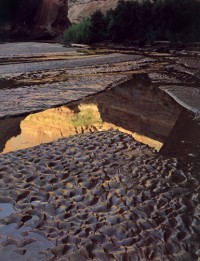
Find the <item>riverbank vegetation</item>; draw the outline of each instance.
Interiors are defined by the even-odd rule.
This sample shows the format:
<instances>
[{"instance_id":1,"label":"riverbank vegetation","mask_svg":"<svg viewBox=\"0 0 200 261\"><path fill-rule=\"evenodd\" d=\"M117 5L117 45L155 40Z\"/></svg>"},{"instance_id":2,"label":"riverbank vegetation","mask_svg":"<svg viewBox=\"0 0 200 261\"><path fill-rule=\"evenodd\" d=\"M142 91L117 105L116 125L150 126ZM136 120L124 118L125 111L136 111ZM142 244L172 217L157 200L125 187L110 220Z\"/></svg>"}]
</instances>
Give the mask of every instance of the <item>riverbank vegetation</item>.
<instances>
[{"instance_id":1,"label":"riverbank vegetation","mask_svg":"<svg viewBox=\"0 0 200 261\"><path fill-rule=\"evenodd\" d=\"M124 1L119 1L117 7L113 10L109 10L105 15L101 11L97 11L88 18L77 24L71 26L65 34L65 41L68 42L84 43L88 44L106 41L116 42L135 41L139 41L143 42L160 40L165 41L170 41L174 42L181 41L185 42L200 41L200 1L196 0L153 0L155 1L145 0L141 2L135 1Z\"/></svg>"}]
</instances>

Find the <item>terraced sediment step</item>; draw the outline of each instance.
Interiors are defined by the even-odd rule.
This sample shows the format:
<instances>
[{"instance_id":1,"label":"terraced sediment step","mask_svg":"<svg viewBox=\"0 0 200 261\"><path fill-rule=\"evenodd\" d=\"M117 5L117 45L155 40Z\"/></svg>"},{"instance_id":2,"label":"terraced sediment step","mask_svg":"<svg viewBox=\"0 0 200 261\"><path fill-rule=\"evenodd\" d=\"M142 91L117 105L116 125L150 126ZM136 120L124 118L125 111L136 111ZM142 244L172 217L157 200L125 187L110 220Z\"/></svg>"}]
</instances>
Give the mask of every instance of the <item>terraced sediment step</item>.
<instances>
[{"instance_id":1,"label":"terraced sediment step","mask_svg":"<svg viewBox=\"0 0 200 261\"><path fill-rule=\"evenodd\" d=\"M163 90L169 95L178 103L183 107L190 111L194 112L196 114L200 114L200 89L198 88L194 88L183 86L161 86L160 89Z\"/></svg>"},{"instance_id":2,"label":"terraced sediment step","mask_svg":"<svg viewBox=\"0 0 200 261\"><path fill-rule=\"evenodd\" d=\"M50 83L38 85L26 86L15 88L8 89L4 89L0 90L0 118L4 118L7 116L15 116L26 115L30 113L41 111L50 108L63 105L75 100L77 100L93 94L104 90L109 87L113 87L130 78L127 76L119 73L118 75L111 76L113 75L82 77L80 76L73 79L63 82Z\"/></svg>"}]
</instances>

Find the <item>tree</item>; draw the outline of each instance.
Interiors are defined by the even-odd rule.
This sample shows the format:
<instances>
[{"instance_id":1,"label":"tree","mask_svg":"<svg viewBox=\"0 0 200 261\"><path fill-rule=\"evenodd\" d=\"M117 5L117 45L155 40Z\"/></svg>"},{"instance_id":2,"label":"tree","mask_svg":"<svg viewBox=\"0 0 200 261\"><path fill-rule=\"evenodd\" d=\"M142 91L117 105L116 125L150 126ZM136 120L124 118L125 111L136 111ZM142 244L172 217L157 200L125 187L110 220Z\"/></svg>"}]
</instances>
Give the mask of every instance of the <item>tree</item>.
<instances>
[{"instance_id":1,"label":"tree","mask_svg":"<svg viewBox=\"0 0 200 261\"><path fill-rule=\"evenodd\" d=\"M90 23L87 29L86 37L83 36L83 41L93 43L108 40L115 42L122 42L135 40L148 41L160 40L179 41L200 41L200 4L199 0L155 0L154 2L149 0L139 1L128 1L120 0L117 5L117 7L113 10L108 11L106 15L103 15L101 11L96 11L90 18ZM80 30L78 25L76 30Z\"/></svg>"},{"instance_id":2,"label":"tree","mask_svg":"<svg viewBox=\"0 0 200 261\"><path fill-rule=\"evenodd\" d=\"M97 10L96 12L92 14L90 19L89 34L90 42L93 43L103 41L106 39L107 35L107 27L106 20L103 14L100 10Z\"/></svg>"},{"instance_id":3,"label":"tree","mask_svg":"<svg viewBox=\"0 0 200 261\"><path fill-rule=\"evenodd\" d=\"M90 43L89 28L91 23L90 19L84 19L83 21L77 24L73 25L68 29L64 35L64 40L67 42L86 43Z\"/></svg>"}]
</instances>

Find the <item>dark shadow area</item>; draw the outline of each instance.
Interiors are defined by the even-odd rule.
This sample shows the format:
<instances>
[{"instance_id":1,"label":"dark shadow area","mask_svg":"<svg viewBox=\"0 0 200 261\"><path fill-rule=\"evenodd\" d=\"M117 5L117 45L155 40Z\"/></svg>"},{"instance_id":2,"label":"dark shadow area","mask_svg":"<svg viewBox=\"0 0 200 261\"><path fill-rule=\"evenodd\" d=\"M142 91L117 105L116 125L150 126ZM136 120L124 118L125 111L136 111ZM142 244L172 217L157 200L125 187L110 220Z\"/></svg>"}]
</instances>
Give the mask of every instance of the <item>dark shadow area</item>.
<instances>
[{"instance_id":1,"label":"dark shadow area","mask_svg":"<svg viewBox=\"0 0 200 261\"><path fill-rule=\"evenodd\" d=\"M103 93L99 96L95 98L103 121L109 122L124 128L132 132L136 132L147 137L163 142L165 141L170 131L173 127L181 111L181 107L168 96L163 93L155 86L151 82L147 74L139 74L133 76L133 79L109 91Z\"/></svg>"},{"instance_id":2,"label":"dark shadow area","mask_svg":"<svg viewBox=\"0 0 200 261\"><path fill-rule=\"evenodd\" d=\"M35 0L0 0L0 40L5 41L31 40L35 39L50 40L58 37L62 38L63 32L67 29L70 24L70 22L67 16L68 11L67 2L66 0L55 1Z\"/></svg>"},{"instance_id":3,"label":"dark shadow area","mask_svg":"<svg viewBox=\"0 0 200 261\"><path fill-rule=\"evenodd\" d=\"M18 118L14 118L0 119L0 152L2 152L4 148L7 141L13 137L19 135L21 133L20 124L24 117L16 117Z\"/></svg>"},{"instance_id":4,"label":"dark shadow area","mask_svg":"<svg viewBox=\"0 0 200 261\"><path fill-rule=\"evenodd\" d=\"M181 114L174 127L170 133L160 152L164 155L171 157L177 157L181 159L183 163L187 165L188 163L192 164L193 172L194 173L199 176L200 164L200 124L199 120L195 120L194 118L194 114L184 109Z\"/></svg>"},{"instance_id":5,"label":"dark shadow area","mask_svg":"<svg viewBox=\"0 0 200 261\"><path fill-rule=\"evenodd\" d=\"M20 84L13 80L1 79L0 80L0 89L10 89L15 88L20 86Z\"/></svg>"}]
</instances>

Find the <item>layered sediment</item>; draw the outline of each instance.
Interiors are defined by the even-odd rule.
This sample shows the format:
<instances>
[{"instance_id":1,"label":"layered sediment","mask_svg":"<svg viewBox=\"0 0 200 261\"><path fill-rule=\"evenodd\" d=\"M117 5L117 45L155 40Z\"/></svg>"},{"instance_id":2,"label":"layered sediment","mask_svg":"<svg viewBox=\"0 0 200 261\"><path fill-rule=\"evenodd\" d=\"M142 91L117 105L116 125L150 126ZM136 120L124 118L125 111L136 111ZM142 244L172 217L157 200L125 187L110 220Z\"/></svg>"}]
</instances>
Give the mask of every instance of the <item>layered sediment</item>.
<instances>
[{"instance_id":1,"label":"layered sediment","mask_svg":"<svg viewBox=\"0 0 200 261\"><path fill-rule=\"evenodd\" d=\"M77 53L73 48L62 54L57 54L45 55L44 47L42 55L15 57L6 55L0 48L1 64L0 94L1 135L0 140L2 148L7 143L8 152L12 134L21 146L23 133L30 134L25 143L35 139L38 133L42 133L56 141L24 149L0 155L0 181L1 185L0 200L0 258L12 260L70 260L99 260L197 260L200 256L199 226L200 222L199 185L199 156L200 130L198 108L199 64L196 58L200 52L196 50L146 46L145 48L122 48L106 50L79 49ZM159 153L145 145L134 140L135 134L142 139L153 138L165 144ZM57 140L62 134L71 136ZM45 142L44 136L39 143Z\"/></svg>"},{"instance_id":2,"label":"layered sediment","mask_svg":"<svg viewBox=\"0 0 200 261\"><path fill-rule=\"evenodd\" d=\"M30 147L55 140L62 137L67 137L79 133L92 132L98 130L116 129L129 134L137 140L149 145L159 150L166 139L178 118L182 110L180 106L169 97L163 93L151 86L149 77L145 74L138 74L130 80L115 87L98 94L92 95L91 97L82 99L77 102L72 102L65 106L60 107L29 115L19 123L21 131L17 137L13 137L5 143L4 153L14 150Z\"/></svg>"}]
</instances>

